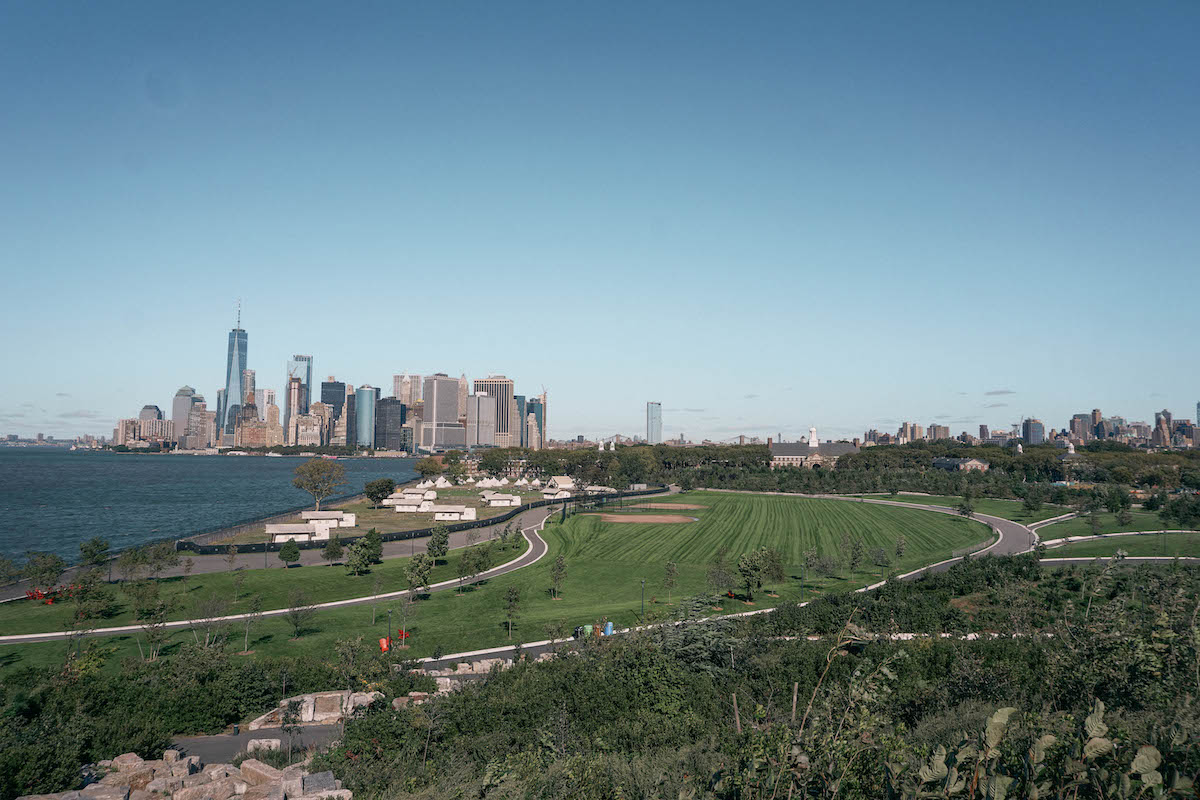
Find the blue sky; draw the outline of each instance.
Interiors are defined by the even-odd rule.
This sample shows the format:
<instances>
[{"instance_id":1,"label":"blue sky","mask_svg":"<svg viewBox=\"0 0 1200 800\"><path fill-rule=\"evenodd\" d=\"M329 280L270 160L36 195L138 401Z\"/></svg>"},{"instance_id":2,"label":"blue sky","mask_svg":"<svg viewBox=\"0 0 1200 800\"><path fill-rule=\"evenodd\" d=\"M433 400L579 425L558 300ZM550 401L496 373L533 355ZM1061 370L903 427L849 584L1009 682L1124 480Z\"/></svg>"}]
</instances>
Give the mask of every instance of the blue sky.
<instances>
[{"instance_id":1,"label":"blue sky","mask_svg":"<svg viewBox=\"0 0 1200 800\"><path fill-rule=\"evenodd\" d=\"M166 408L179 385L191 384L214 401L238 297L260 387L281 388L290 354L313 353L316 375L389 387L393 372L507 373L526 394L549 390L551 436L644 431L644 401L662 401L667 436L800 435L813 423L828 437L939 420L957 432L1037 416L1056 427L1091 407L1141 420L1164 406L1191 418L1200 395L1195 366L1200 235L1200 3L427 3L7 3L0 4L0 258L4 303L0 433L102 434L149 402Z\"/></svg>"}]
</instances>

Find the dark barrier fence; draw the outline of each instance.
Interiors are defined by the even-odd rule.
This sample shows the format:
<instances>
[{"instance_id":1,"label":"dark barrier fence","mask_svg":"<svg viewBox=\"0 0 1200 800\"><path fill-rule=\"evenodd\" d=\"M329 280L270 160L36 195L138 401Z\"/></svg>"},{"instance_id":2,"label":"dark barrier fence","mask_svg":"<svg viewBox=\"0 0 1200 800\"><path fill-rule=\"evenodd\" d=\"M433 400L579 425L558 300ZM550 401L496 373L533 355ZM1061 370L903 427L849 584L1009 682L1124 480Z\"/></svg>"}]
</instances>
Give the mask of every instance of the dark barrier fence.
<instances>
[{"instance_id":1,"label":"dark barrier fence","mask_svg":"<svg viewBox=\"0 0 1200 800\"><path fill-rule=\"evenodd\" d=\"M512 509L504 514L479 520L448 524L444 526L451 533L495 525L509 521L520 514L535 508L571 504L585 508L603 507L621 498L661 494L668 489L664 485L640 490L630 490L598 495L533 501ZM207 545L188 540L181 540L176 543L176 550L205 555L226 554L230 545ZM435 527L380 534L383 541L402 541L430 536ZM283 543L249 543L236 545L239 553L255 553L276 552L282 548ZM296 542L300 549L319 549L324 547L328 540ZM342 539L343 544L349 544L365 534Z\"/></svg>"}]
</instances>

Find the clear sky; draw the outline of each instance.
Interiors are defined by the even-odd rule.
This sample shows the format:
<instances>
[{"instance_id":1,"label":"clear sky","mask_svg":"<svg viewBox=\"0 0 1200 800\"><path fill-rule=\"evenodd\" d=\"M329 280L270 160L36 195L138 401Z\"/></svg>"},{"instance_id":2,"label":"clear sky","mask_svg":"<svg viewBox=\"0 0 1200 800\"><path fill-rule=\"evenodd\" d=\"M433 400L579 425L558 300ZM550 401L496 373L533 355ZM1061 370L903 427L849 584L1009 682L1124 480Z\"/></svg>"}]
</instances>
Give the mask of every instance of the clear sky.
<instances>
[{"instance_id":1,"label":"clear sky","mask_svg":"<svg viewBox=\"0 0 1200 800\"><path fill-rule=\"evenodd\" d=\"M1093 407L1143 420L1162 407L1194 417L1200 332L1200 7L1197 2L533 3L96 3L0 0L0 295L3 299L0 433L101 434L148 402L165 408L184 383L215 401L238 297L260 387L282 389L289 355L313 353L316 375L387 387L394 372L507 373L527 395L548 388L551 435L644 433L644 402L661 400L666 436L801 435L814 423L827 437L939 420L956 432L1038 416L1054 427Z\"/></svg>"}]
</instances>

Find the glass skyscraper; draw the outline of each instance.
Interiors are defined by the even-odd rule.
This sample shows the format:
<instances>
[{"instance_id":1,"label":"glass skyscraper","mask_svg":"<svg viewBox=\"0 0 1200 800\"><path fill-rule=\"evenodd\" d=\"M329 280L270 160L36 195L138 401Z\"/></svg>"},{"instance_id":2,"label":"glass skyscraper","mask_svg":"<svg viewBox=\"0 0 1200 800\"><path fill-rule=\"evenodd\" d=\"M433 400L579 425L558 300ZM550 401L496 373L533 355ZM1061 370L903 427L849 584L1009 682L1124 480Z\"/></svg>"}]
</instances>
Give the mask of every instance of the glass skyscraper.
<instances>
[{"instance_id":1,"label":"glass skyscraper","mask_svg":"<svg viewBox=\"0 0 1200 800\"><path fill-rule=\"evenodd\" d=\"M356 431L355 441L361 447L374 448L375 426L375 409L377 393L374 387L367 385L358 387L355 393Z\"/></svg>"},{"instance_id":2,"label":"glass skyscraper","mask_svg":"<svg viewBox=\"0 0 1200 800\"><path fill-rule=\"evenodd\" d=\"M528 443L527 428L526 424L527 416L527 408L526 397L521 395L514 395L518 424L518 430L517 434L519 441L513 444L523 447L527 447Z\"/></svg>"},{"instance_id":3,"label":"glass skyscraper","mask_svg":"<svg viewBox=\"0 0 1200 800\"><path fill-rule=\"evenodd\" d=\"M285 406L284 412L285 426L293 415L307 414L313 398L312 393L313 356L309 355L295 355L287 364L287 374L285 384L293 377L299 378L301 383L301 390L298 407ZM285 394L285 403L289 400Z\"/></svg>"},{"instance_id":4,"label":"glass skyscraper","mask_svg":"<svg viewBox=\"0 0 1200 800\"><path fill-rule=\"evenodd\" d=\"M244 373L247 368L247 351L248 339L247 332L240 328L240 324L229 332L226 372L224 395L220 402L218 432L231 436L235 433L238 415L245 396L243 382Z\"/></svg>"},{"instance_id":5,"label":"glass skyscraper","mask_svg":"<svg viewBox=\"0 0 1200 800\"><path fill-rule=\"evenodd\" d=\"M657 402L647 402L646 413L646 428L647 432L646 436L648 444L658 444L662 443L662 410L661 403Z\"/></svg>"}]
</instances>

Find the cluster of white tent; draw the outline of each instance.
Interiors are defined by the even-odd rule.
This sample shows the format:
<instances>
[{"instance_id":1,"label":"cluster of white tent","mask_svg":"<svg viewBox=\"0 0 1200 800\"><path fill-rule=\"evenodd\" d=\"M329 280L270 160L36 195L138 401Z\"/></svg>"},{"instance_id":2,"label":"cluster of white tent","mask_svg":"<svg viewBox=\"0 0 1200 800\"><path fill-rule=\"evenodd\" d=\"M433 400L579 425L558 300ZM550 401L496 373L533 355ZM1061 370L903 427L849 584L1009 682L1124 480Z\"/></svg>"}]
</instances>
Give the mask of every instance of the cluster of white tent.
<instances>
[{"instance_id":1,"label":"cluster of white tent","mask_svg":"<svg viewBox=\"0 0 1200 800\"><path fill-rule=\"evenodd\" d=\"M331 511L305 511L301 513L302 523L274 523L265 525L265 532L270 536L273 543L289 541L306 542L312 540L328 540L332 528L352 528L356 526L356 514L337 510Z\"/></svg>"}]
</instances>

